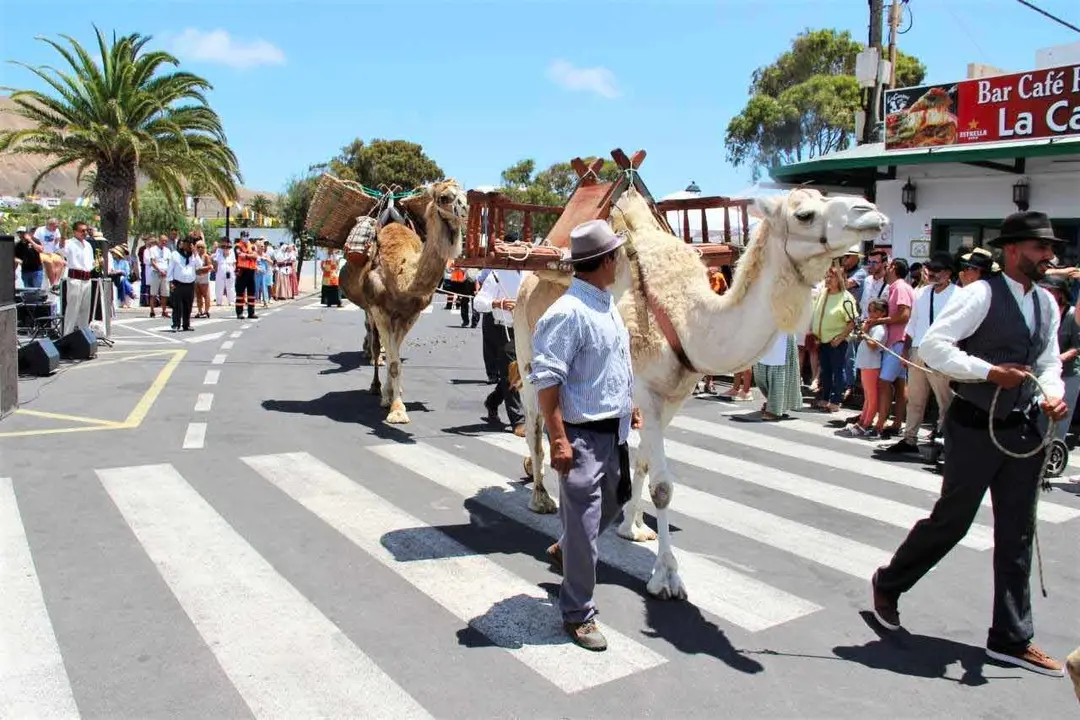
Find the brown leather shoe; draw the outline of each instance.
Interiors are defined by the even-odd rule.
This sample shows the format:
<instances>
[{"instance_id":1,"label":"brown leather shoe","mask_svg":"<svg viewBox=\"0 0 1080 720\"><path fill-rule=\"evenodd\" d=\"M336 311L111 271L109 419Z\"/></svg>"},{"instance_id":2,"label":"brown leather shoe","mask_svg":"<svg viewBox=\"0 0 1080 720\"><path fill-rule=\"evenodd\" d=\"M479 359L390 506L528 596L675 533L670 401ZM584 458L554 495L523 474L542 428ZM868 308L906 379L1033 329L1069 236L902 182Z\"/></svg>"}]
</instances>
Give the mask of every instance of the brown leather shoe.
<instances>
[{"instance_id":1,"label":"brown leather shoe","mask_svg":"<svg viewBox=\"0 0 1080 720\"><path fill-rule=\"evenodd\" d=\"M896 598L889 596L878 590L877 583L878 571L875 572L871 580L873 612L876 619L884 628L892 631L901 630L900 621Z\"/></svg>"},{"instance_id":2,"label":"brown leather shoe","mask_svg":"<svg viewBox=\"0 0 1080 720\"><path fill-rule=\"evenodd\" d=\"M1027 669L1034 672L1054 677L1063 677L1065 673L1063 664L1050 657L1033 644L1029 644L1023 651L994 650L989 647L985 648L987 656L995 660Z\"/></svg>"},{"instance_id":3,"label":"brown leather shoe","mask_svg":"<svg viewBox=\"0 0 1080 720\"><path fill-rule=\"evenodd\" d=\"M574 623L564 622L564 628L576 644L585 649L592 651L603 651L607 649L607 643L606 639L600 631L595 620L591 619L583 623Z\"/></svg>"}]
</instances>

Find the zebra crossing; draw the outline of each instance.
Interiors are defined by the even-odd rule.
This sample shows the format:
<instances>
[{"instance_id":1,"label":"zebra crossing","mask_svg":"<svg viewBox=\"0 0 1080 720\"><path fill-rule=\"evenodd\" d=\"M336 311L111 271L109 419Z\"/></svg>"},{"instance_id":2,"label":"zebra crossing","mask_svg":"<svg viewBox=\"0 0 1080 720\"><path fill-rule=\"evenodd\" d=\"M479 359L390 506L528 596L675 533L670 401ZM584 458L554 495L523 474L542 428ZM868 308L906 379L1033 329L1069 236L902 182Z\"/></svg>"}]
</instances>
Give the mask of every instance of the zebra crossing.
<instances>
[{"instance_id":1,"label":"zebra crossing","mask_svg":"<svg viewBox=\"0 0 1080 720\"><path fill-rule=\"evenodd\" d=\"M397 580L412 595L389 601L390 624L396 604L423 603L481 636L510 663L486 663L478 671L497 678L515 668L565 697L670 668L680 654L617 612L603 627L611 647L607 653L584 653L565 639L553 596L506 556L536 552L511 545L483 552L452 531L424 519L433 511L475 503L526 532L550 541L559 537L558 516L532 514L519 477L525 442L507 433L478 433L357 446L346 467L314 449L286 448L267 454L246 454L216 469L216 479L260 488L345 542L356 556L340 560L344 574L363 558ZM673 522L686 530L676 535L676 552L692 603L721 626L748 638L764 632L797 632L826 611L837 596L827 583L796 585L782 562L737 562L714 551L730 537L771 557L802 564L862 593L874 568L887 561L897 541L932 506L941 480L934 474L882 463L854 453L851 444L820 437L799 425L775 424L760 433L726 421L681 415L673 421L665 447L679 481L672 504ZM362 634L345 630L337 613L307 592L292 568L274 562L265 539L244 531L237 505L222 501L198 475L169 463L95 468L94 479L117 511L113 532L130 535L230 683L254 716L432 717L441 709L419 691L417 678L397 676ZM79 717L78 688L70 679L65 639L50 620L50 605L61 601L43 588L20 507L18 478L0 478L0 641L0 717ZM644 584L651 572L657 543L631 543L608 532L598 542L602 564ZM957 551L960 562L988 564L993 541L987 513L983 511ZM1060 493L1039 503L1040 521L1054 528L1080 519L1080 500ZM797 521L779 509L790 503L815 509Z\"/></svg>"}]
</instances>

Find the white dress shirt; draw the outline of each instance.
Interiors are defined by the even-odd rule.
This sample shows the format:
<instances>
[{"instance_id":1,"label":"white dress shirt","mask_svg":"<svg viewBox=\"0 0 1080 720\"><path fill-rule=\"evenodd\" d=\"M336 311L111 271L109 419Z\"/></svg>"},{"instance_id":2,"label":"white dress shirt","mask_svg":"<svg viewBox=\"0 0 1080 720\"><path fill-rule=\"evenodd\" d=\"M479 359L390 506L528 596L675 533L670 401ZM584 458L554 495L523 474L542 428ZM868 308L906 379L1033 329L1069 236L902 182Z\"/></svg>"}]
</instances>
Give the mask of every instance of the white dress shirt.
<instances>
[{"instance_id":1,"label":"white dress shirt","mask_svg":"<svg viewBox=\"0 0 1080 720\"><path fill-rule=\"evenodd\" d=\"M500 299L508 299L515 300L522 280L522 275L520 271L512 270L492 270L487 276L473 300L473 309L480 313L491 312L496 324L508 327L513 327L512 312L498 308L493 308L493 301Z\"/></svg>"},{"instance_id":2,"label":"white dress shirt","mask_svg":"<svg viewBox=\"0 0 1080 720\"><path fill-rule=\"evenodd\" d=\"M63 250L68 269L88 272L93 270L94 262L94 250L92 244L84 240L80 240L74 237L66 240Z\"/></svg>"},{"instance_id":3,"label":"white dress shirt","mask_svg":"<svg viewBox=\"0 0 1080 720\"><path fill-rule=\"evenodd\" d=\"M927 285L915 290L915 298L905 331L906 335L911 338L913 348L919 347L932 322L931 311L935 320L939 317L957 288L955 284L950 283L944 290L936 293L933 285Z\"/></svg>"},{"instance_id":4,"label":"white dress shirt","mask_svg":"<svg viewBox=\"0 0 1080 720\"><path fill-rule=\"evenodd\" d=\"M928 365L958 381L985 381L993 365L983 360L972 356L956 347L955 343L972 335L986 318L991 302L991 287L985 280L979 280L955 291L949 303L924 336L920 348L920 355ZM1034 285L1026 294L1020 284L1002 275L1010 291L1015 298L1029 330L1034 332L1035 324L1033 292L1038 292L1042 326L1048 333L1049 342L1036 360L1032 371L1044 388L1047 396L1059 398L1065 395L1057 338L1060 321L1056 302L1049 292Z\"/></svg>"},{"instance_id":5,"label":"white dress shirt","mask_svg":"<svg viewBox=\"0 0 1080 720\"><path fill-rule=\"evenodd\" d=\"M868 275L865 280L860 300L861 319L866 319L868 316L868 305L871 300L879 298L888 301L888 292L884 277L878 278Z\"/></svg>"},{"instance_id":6,"label":"white dress shirt","mask_svg":"<svg viewBox=\"0 0 1080 720\"><path fill-rule=\"evenodd\" d=\"M217 273L226 273L231 275L235 275L235 255L231 248L228 252L218 248L214 254L213 259Z\"/></svg>"},{"instance_id":7,"label":"white dress shirt","mask_svg":"<svg viewBox=\"0 0 1080 720\"><path fill-rule=\"evenodd\" d=\"M145 254L147 261L147 277L152 278L154 273L163 276L167 273L171 252L166 248L156 245L154 245L147 250Z\"/></svg>"},{"instance_id":8,"label":"white dress shirt","mask_svg":"<svg viewBox=\"0 0 1080 720\"><path fill-rule=\"evenodd\" d=\"M191 283L195 282L197 274L196 271L203 266L201 258L194 254L185 259L178 251L173 251L168 264L167 273L168 282Z\"/></svg>"}]
</instances>

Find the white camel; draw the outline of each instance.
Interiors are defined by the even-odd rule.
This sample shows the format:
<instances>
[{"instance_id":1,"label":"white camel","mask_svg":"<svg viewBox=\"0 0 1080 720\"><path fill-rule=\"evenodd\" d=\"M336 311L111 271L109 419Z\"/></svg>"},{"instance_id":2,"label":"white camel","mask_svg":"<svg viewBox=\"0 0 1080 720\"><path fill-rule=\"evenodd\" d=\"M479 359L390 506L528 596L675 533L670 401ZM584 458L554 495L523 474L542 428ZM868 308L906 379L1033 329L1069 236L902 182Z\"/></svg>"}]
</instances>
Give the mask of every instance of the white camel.
<instances>
[{"instance_id":1,"label":"white camel","mask_svg":"<svg viewBox=\"0 0 1080 720\"><path fill-rule=\"evenodd\" d=\"M615 296L630 335L634 382L634 403L641 413L642 424L633 477L633 491L617 533L634 541L650 541L658 536L643 523L642 490L647 478L659 530L658 553L647 588L652 596L685 600L686 592L672 549L668 513L676 482L665 458L663 432L703 375L727 374L749 366L762 357L780 332L793 332L805 325L810 308L812 286L822 278L829 264L853 245L877 236L888 220L869 200L851 196L825 197L815 190L797 189L783 196L757 198L753 211L762 220L738 262L730 289L722 297L713 293L696 250L661 226L645 198L631 187L613 207L610 220L615 231L627 233L628 241L618 252ZM517 333L516 341L530 458L524 464L534 483L529 508L540 513L556 511L549 489L557 492L557 482L545 487L542 419L536 390L526 380L531 368L531 334L539 317L568 287L569 275L542 270L523 279L514 311L514 326L528 331ZM658 312L669 320L687 367L664 334Z\"/></svg>"}]
</instances>

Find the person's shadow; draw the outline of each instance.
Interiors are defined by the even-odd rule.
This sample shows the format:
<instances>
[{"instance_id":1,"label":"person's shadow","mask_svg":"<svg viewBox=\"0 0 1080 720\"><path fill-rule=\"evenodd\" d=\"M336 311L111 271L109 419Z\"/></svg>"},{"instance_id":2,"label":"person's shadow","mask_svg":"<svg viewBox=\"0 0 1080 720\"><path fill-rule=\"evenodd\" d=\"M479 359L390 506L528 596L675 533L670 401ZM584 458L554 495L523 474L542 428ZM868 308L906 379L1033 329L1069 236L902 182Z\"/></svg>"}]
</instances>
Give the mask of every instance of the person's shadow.
<instances>
[{"instance_id":1,"label":"person's shadow","mask_svg":"<svg viewBox=\"0 0 1080 720\"><path fill-rule=\"evenodd\" d=\"M980 686L989 682L982 672L987 659L983 648L941 638L912 634L905 630L889 631L882 629L869 611L862 611L860 616L876 635L877 639L859 646L838 646L833 648L833 652L838 658L868 667L916 677L952 680L944 676L949 666L959 661L963 669L963 676L957 681L959 685Z\"/></svg>"}]
</instances>

